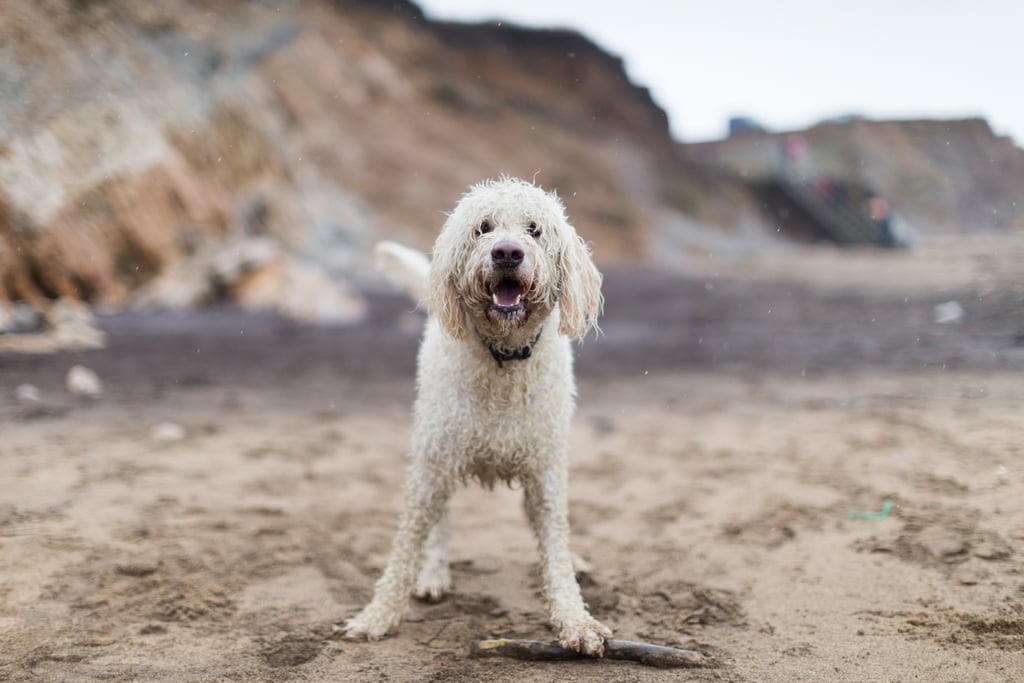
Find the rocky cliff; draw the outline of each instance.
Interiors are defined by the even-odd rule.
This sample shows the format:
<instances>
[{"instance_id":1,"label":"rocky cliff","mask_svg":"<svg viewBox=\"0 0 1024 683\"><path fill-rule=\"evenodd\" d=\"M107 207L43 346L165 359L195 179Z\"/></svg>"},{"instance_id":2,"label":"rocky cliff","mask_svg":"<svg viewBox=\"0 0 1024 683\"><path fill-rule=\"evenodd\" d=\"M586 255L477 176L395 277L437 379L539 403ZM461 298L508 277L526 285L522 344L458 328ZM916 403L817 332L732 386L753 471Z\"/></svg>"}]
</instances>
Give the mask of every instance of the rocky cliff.
<instances>
[{"instance_id":1,"label":"rocky cliff","mask_svg":"<svg viewBox=\"0 0 1024 683\"><path fill-rule=\"evenodd\" d=\"M67 297L110 304L188 305L226 296L245 302L299 280L311 297L364 265L369 244L381 236L395 237L427 249L448 210L468 184L503 172L532 178L560 192L579 226L604 261L645 258L652 211L663 191L663 169L678 165L664 115L645 90L628 82L620 61L576 33L426 22L417 7L406 2L330 1L284 2L277 6L237 1L109 2L11 0L0 13L0 192L0 300L21 300L42 308L49 299ZM342 309L350 292L331 294Z\"/></svg>"},{"instance_id":2,"label":"rocky cliff","mask_svg":"<svg viewBox=\"0 0 1024 683\"><path fill-rule=\"evenodd\" d=\"M800 132L783 134L745 133L723 141L687 146L688 151L703 164L727 170L736 177L755 178L777 173L787 137L796 135L803 139L805 152L796 170L811 179L823 176L864 184L885 196L921 235L1024 232L1024 151L1009 138L996 135L983 119L943 121L916 120L900 121L854 120L826 122Z\"/></svg>"},{"instance_id":3,"label":"rocky cliff","mask_svg":"<svg viewBox=\"0 0 1024 683\"><path fill-rule=\"evenodd\" d=\"M629 81L619 60L577 33L431 22L405 0L293 0L270 4L232 0L108 0L8 0L0 11L0 291L0 301L22 301L42 310L59 297L106 305L187 306L224 298L309 319L343 321L361 315L360 297L345 285L347 278L369 267L369 246L380 237L396 238L427 250L450 207L469 184L504 172L559 190L580 232L593 243L599 262L677 262L694 248L727 249L772 240L771 220L728 163L729 154L747 155L741 147L680 147L670 137L665 115L645 90ZM868 175L899 204L921 206L922 215L957 226L1017 229L1020 213L1010 198L1020 174L1019 149L991 146L982 123L947 149L939 128L902 129L853 124L807 132L823 158ZM897 164L884 161L895 148L906 158Z\"/></svg>"}]
</instances>

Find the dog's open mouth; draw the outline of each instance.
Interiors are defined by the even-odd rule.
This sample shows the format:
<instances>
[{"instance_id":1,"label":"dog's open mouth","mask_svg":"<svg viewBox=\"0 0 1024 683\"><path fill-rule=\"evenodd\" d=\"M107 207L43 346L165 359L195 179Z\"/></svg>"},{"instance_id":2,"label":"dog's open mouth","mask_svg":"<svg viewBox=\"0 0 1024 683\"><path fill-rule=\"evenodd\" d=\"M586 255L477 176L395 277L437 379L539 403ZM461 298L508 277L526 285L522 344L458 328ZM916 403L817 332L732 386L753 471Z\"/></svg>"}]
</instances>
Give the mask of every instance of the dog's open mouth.
<instances>
[{"instance_id":1,"label":"dog's open mouth","mask_svg":"<svg viewBox=\"0 0 1024 683\"><path fill-rule=\"evenodd\" d=\"M508 316L512 316L526 309L524 300L525 288L517 278L503 277L487 287L491 297L491 311Z\"/></svg>"}]
</instances>

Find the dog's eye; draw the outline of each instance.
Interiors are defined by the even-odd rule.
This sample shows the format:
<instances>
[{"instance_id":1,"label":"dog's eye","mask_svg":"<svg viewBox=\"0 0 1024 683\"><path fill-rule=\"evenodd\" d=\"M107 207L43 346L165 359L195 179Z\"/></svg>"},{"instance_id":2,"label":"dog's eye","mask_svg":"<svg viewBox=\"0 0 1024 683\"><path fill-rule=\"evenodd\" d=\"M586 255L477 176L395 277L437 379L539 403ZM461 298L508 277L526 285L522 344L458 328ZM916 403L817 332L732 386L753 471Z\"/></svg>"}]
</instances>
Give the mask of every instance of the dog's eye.
<instances>
[{"instance_id":1,"label":"dog's eye","mask_svg":"<svg viewBox=\"0 0 1024 683\"><path fill-rule=\"evenodd\" d=\"M541 235L541 230L535 221L531 221L528 226L528 234L536 238Z\"/></svg>"},{"instance_id":2,"label":"dog's eye","mask_svg":"<svg viewBox=\"0 0 1024 683\"><path fill-rule=\"evenodd\" d=\"M492 232L493 228L490 221L486 219L482 221L477 230L477 235L481 235Z\"/></svg>"}]
</instances>

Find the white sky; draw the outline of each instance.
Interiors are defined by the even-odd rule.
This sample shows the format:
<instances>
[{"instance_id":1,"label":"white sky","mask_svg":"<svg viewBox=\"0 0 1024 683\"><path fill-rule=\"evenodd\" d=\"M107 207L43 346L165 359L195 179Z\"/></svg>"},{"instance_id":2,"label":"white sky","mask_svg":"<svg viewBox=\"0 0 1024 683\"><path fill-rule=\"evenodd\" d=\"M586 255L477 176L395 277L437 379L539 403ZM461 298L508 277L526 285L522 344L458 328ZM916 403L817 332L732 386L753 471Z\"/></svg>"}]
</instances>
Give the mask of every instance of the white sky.
<instances>
[{"instance_id":1,"label":"white sky","mask_svg":"<svg viewBox=\"0 0 1024 683\"><path fill-rule=\"evenodd\" d=\"M983 115L998 134L1011 135L1019 145L1024 145L1024 0L857 0L845 3L803 0L638 0L611 2L604 0L418 0L430 18L466 21L503 20L526 26L576 28L607 50L624 58L631 79L650 88L656 101L668 112L674 136L689 142L724 137L729 116L747 114L773 130L802 128L828 117L858 112L871 118L956 118Z\"/></svg>"}]
</instances>

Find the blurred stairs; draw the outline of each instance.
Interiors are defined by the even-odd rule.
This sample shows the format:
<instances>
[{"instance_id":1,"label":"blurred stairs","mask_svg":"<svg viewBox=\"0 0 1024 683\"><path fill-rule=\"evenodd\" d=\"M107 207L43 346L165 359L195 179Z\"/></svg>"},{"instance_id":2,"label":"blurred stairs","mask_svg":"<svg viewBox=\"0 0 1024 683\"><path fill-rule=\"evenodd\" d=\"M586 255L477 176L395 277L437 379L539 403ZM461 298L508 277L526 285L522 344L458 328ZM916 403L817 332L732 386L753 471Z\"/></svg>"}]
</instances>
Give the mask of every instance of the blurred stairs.
<instances>
[{"instance_id":1,"label":"blurred stairs","mask_svg":"<svg viewBox=\"0 0 1024 683\"><path fill-rule=\"evenodd\" d=\"M857 203L831 200L823 196L814 185L805 180L785 175L778 175L763 179L753 184L766 209L773 211L777 218L787 223L792 236L807 238L826 239L844 246L858 245L892 247L898 246L885 222L873 220Z\"/></svg>"}]
</instances>

